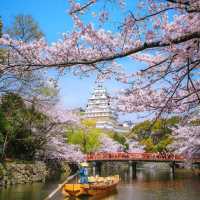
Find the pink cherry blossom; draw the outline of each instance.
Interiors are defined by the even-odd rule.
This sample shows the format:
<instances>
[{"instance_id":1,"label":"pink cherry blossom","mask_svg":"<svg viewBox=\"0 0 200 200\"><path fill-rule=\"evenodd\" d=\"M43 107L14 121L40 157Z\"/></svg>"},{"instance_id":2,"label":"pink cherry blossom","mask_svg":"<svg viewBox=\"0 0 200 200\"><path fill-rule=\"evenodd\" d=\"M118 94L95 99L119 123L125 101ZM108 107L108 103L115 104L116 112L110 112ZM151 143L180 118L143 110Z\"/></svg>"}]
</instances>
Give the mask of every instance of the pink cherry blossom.
<instances>
[{"instance_id":1,"label":"pink cherry blossom","mask_svg":"<svg viewBox=\"0 0 200 200\"><path fill-rule=\"evenodd\" d=\"M84 156L79 147L74 145L68 144L67 143L63 137L64 136L59 136L58 134L55 136L51 137L47 143L44 148L45 149L42 156L43 156L43 159L56 160L64 160L70 162L76 162L78 163L84 160Z\"/></svg>"},{"instance_id":2,"label":"pink cherry blossom","mask_svg":"<svg viewBox=\"0 0 200 200\"><path fill-rule=\"evenodd\" d=\"M173 132L174 138L175 140L171 146L171 149L175 151L176 153L185 155L189 158L199 158L200 154L200 126L184 125L186 126L180 126L176 128L174 128Z\"/></svg>"},{"instance_id":3,"label":"pink cherry blossom","mask_svg":"<svg viewBox=\"0 0 200 200\"><path fill-rule=\"evenodd\" d=\"M103 135L101 138L101 146L98 151L101 152L118 152L123 151L123 146L117 142L115 141L111 138L109 136Z\"/></svg>"},{"instance_id":4,"label":"pink cherry blossom","mask_svg":"<svg viewBox=\"0 0 200 200\"><path fill-rule=\"evenodd\" d=\"M139 142L133 139L132 140L128 140L128 145L129 147L128 152L133 153L144 153L145 152L144 147L143 145L139 144Z\"/></svg>"}]
</instances>

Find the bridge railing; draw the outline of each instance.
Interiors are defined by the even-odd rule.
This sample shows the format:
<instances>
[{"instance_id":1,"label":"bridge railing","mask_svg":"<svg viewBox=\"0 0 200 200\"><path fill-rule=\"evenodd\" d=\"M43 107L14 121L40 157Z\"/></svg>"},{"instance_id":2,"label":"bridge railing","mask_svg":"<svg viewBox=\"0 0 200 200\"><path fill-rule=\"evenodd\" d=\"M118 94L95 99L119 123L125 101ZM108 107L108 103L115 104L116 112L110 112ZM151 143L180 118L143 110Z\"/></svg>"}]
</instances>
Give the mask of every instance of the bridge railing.
<instances>
[{"instance_id":1,"label":"bridge railing","mask_svg":"<svg viewBox=\"0 0 200 200\"><path fill-rule=\"evenodd\" d=\"M159 160L163 161L166 160L172 161L174 160L179 161L183 161L185 158L183 156L179 155L177 155L169 153L164 154L156 153L134 153L118 152L114 153L104 152L99 152L95 153L89 154L86 156L86 160L90 161L97 160L156 160L154 161Z\"/></svg>"}]
</instances>

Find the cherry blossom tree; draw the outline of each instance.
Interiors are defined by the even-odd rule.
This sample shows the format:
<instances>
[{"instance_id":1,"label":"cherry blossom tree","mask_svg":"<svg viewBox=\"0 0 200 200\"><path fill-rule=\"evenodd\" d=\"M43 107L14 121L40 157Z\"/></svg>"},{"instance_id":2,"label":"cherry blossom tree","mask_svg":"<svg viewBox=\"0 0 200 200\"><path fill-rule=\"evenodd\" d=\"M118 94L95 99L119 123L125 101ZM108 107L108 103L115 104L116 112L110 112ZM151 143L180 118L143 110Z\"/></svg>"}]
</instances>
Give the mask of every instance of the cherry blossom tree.
<instances>
[{"instance_id":1,"label":"cherry blossom tree","mask_svg":"<svg viewBox=\"0 0 200 200\"><path fill-rule=\"evenodd\" d=\"M132 86L124 91L119 106L121 110L130 112L137 111L149 111L156 112L158 116L164 112L182 112L199 103L199 83L198 79L199 51L199 12L200 0L165 0L161 1L151 0L146 0L140 1L138 9L129 1L124 0L108 1L93 1L95 0L82 1L82 5L74 0L70 0L71 7L70 13L74 22L74 29L72 32L63 34L63 38L49 46L44 39L28 43L18 40L14 40L9 37L4 35L0 40L0 44L7 49L9 55L7 61L1 65L1 70L2 76L8 72L18 75L28 71L38 70L42 68L56 68L61 71L74 66L74 72L88 72L95 69L104 74L111 72L115 74L117 79L127 83ZM126 74L122 71L115 70L119 64L118 60L126 57L130 60L138 60L146 63L146 66L136 72ZM111 6L115 9L121 9L118 25L114 26L111 19L114 17L110 11ZM91 15L93 23L87 21L84 16L88 17ZM106 23L113 27L109 31L106 25ZM94 14L96 7L99 7L99 12Z\"/></svg>"},{"instance_id":2,"label":"cherry blossom tree","mask_svg":"<svg viewBox=\"0 0 200 200\"><path fill-rule=\"evenodd\" d=\"M144 153L145 152L144 148L146 148L137 141L133 139L132 140L128 140L128 144L129 148L128 147L128 152L133 153Z\"/></svg>"},{"instance_id":3,"label":"cherry blossom tree","mask_svg":"<svg viewBox=\"0 0 200 200\"><path fill-rule=\"evenodd\" d=\"M62 136L58 134L56 134L49 139L44 148L44 150L41 155L43 160L55 160L59 161L61 160L65 161L78 163L84 160L84 154L81 152L79 147L75 145L67 144L67 143L66 139Z\"/></svg>"},{"instance_id":4,"label":"cherry blossom tree","mask_svg":"<svg viewBox=\"0 0 200 200\"><path fill-rule=\"evenodd\" d=\"M55 160L59 161L61 160L69 162L77 162L77 163L83 160L84 158L84 154L80 151L80 147L77 145L68 144L67 141L66 135L66 131L69 127L77 125L79 125L80 121L80 119L78 115L72 111L67 109L66 108L65 106L58 102L56 105L47 104L43 105L40 104L37 108L38 109L44 113L45 113L48 118L48 120L46 124L46 142L42 149L38 151L38 156L40 159L48 161L49 160Z\"/></svg>"},{"instance_id":5,"label":"cherry blossom tree","mask_svg":"<svg viewBox=\"0 0 200 200\"><path fill-rule=\"evenodd\" d=\"M49 104L40 104L38 105L38 109L45 113L50 119L52 121L58 124L79 124L80 122L80 116L76 113L72 111L74 110L67 109L65 105L58 101L55 105Z\"/></svg>"},{"instance_id":6,"label":"cherry blossom tree","mask_svg":"<svg viewBox=\"0 0 200 200\"><path fill-rule=\"evenodd\" d=\"M174 128L173 133L174 137L174 141L170 148L176 152L178 154L182 154L189 158L193 158L198 157L200 156L200 126L193 126L190 124L191 125L180 126L176 128Z\"/></svg>"},{"instance_id":7,"label":"cherry blossom tree","mask_svg":"<svg viewBox=\"0 0 200 200\"><path fill-rule=\"evenodd\" d=\"M122 145L115 141L111 138L108 136L104 134L103 136L102 134L101 141L101 145L99 149L97 150L100 152L118 152L123 151L123 145Z\"/></svg>"}]
</instances>

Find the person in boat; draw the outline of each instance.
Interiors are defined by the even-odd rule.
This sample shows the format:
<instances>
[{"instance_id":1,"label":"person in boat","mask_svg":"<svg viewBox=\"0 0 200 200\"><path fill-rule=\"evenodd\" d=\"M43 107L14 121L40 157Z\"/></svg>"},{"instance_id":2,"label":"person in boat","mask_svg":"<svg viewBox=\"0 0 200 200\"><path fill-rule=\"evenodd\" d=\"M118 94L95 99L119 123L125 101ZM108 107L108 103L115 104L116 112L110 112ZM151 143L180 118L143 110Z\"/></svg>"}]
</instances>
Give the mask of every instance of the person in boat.
<instances>
[{"instance_id":1,"label":"person in boat","mask_svg":"<svg viewBox=\"0 0 200 200\"><path fill-rule=\"evenodd\" d=\"M81 163L80 166L79 174L80 176L80 183L83 184L87 184L88 182L88 165L85 161L84 163Z\"/></svg>"}]
</instances>

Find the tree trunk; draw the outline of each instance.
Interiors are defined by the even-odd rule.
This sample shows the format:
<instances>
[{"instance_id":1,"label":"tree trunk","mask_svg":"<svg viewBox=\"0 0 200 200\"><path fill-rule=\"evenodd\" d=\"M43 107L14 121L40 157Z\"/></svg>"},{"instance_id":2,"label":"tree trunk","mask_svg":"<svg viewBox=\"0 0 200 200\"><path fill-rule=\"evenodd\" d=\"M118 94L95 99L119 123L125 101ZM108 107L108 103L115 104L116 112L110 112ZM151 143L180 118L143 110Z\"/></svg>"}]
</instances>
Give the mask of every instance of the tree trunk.
<instances>
[{"instance_id":1,"label":"tree trunk","mask_svg":"<svg viewBox=\"0 0 200 200\"><path fill-rule=\"evenodd\" d=\"M2 158L1 158L3 161L5 153L6 149L7 141L8 136L6 135L3 146L2 153Z\"/></svg>"}]
</instances>

